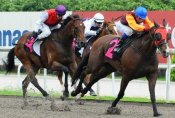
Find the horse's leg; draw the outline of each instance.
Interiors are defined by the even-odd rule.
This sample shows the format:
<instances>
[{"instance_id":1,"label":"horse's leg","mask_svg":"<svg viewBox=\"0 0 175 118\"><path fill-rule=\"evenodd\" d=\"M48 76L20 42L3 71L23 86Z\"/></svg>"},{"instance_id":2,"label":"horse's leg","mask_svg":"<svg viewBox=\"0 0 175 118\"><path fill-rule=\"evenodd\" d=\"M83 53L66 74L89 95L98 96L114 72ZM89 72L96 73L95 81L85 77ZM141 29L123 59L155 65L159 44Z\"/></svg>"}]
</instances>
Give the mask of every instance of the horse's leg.
<instances>
[{"instance_id":1,"label":"horse's leg","mask_svg":"<svg viewBox=\"0 0 175 118\"><path fill-rule=\"evenodd\" d=\"M65 97L69 97L68 82L68 72L64 72L65 74L65 80L64 84L65 90L63 93L64 98Z\"/></svg>"},{"instance_id":2,"label":"horse's leg","mask_svg":"<svg viewBox=\"0 0 175 118\"><path fill-rule=\"evenodd\" d=\"M69 97L68 84L68 73L66 74L65 72L65 81L63 86L63 84L62 75L63 77L63 73L60 69L60 71L57 71L57 75L58 79L60 82L62 89L62 93L63 93L61 97L61 98L63 101L65 97Z\"/></svg>"},{"instance_id":3,"label":"horse's leg","mask_svg":"<svg viewBox=\"0 0 175 118\"><path fill-rule=\"evenodd\" d=\"M28 76L26 76L24 80L22 82L22 86L23 94L24 106L28 105L27 98L27 88L30 82Z\"/></svg>"},{"instance_id":4,"label":"horse's leg","mask_svg":"<svg viewBox=\"0 0 175 118\"><path fill-rule=\"evenodd\" d=\"M98 72L95 72L91 74L90 79L91 80L83 90L81 92L83 97L85 93L86 94L89 89L90 91L90 89L93 85L95 83L99 80L105 77L111 73L112 71L113 73L113 68L110 68L112 67L108 65L104 65Z\"/></svg>"},{"instance_id":5,"label":"horse's leg","mask_svg":"<svg viewBox=\"0 0 175 118\"><path fill-rule=\"evenodd\" d=\"M88 74L85 78L83 83L84 83L85 86L87 86L87 85L90 81L90 76L92 75ZM89 90L91 96L97 96L95 92L91 87Z\"/></svg>"},{"instance_id":6,"label":"horse's leg","mask_svg":"<svg viewBox=\"0 0 175 118\"><path fill-rule=\"evenodd\" d=\"M39 69L40 68L34 67L33 68L34 73L29 75L31 76L28 78L30 78L30 82L41 92L44 97L48 97L49 95L46 91L42 89L43 88L39 85L38 81L35 76L37 73Z\"/></svg>"},{"instance_id":7,"label":"horse's leg","mask_svg":"<svg viewBox=\"0 0 175 118\"><path fill-rule=\"evenodd\" d=\"M59 72L60 72L60 71L65 73L65 86L64 84L65 88L65 92L67 92L66 94L68 93L68 81L69 68L58 62L54 61L53 63L52 61L51 69L56 71ZM57 74L58 74L58 73L57 72ZM63 93L64 93L64 92L63 91ZM63 96L64 96L64 95L63 94ZM67 96L68 95L66 95L66 96Z\"/></svg>"},{"instance_id":8,"label":"horse's leg","mask_svg":"<svg viewBox=\"0 0 175 118\"><path fill-rule=\"evenodd\" d=\"M117 108L116 107L117 104L121 98L123 98L125 90L130 80L127 78L129 77L123 76L121 82L120 89L117 97L113 102L111 106L112 107L108 107L107 112L107 113L112 114L120 114L120 110Z\"/></svg>"},{"instance_id":9,"label":"horse's leg","mask_svg":"<svg viewBox=\"0 0 175 118\"><path fill-rule=\"evenodd\" d=\"M72 87L74 85L80 76L83 70L84 66L86 66L88 62L88 57L84 57L86 58L83 58L81 62L79 64L72 78Z\"/></svg>"},{"instance_id":10,"label":"horse's leg","mask_svg":"<svg viewBox=\"0 0 175 118\"><path fill-rule=\"evenodd\" d=\"M65 91L65 87L64 87L62 78L63 72L61 71L57 71L57 76L59 81L61 85L62 90L60 91L64 92Z\"/></svg>"},{"instance_id":11,"label":"horse's leg","mask_svg":"<svg viewBox=\"0 0 175 118\"><path fill-rule=\"evenodd\" d=\"M154 74L151 74L148 76L147 77L149 85L149 89L151 101L152 102L153 112L154 114L152 115L156 116L160 116L161 114L158 113L156 103L155 92L155 88L157 77L157 73L152 73Z\"/></svg>"},{"instance_id":12,"label":"horse's leg","mask_svg":"<svg viewBox=\"0 0 175 118\"><path fill-rule=\"evenodd\" d=\"M75 90L71 92L71 96L75 96L80 93L82 88L82 84L84 80L84 79L86 76L88 72L87 73L87 69L83 71L80 76L80 80L76 89L77 90Z\"/></svg>"}]
</instances>

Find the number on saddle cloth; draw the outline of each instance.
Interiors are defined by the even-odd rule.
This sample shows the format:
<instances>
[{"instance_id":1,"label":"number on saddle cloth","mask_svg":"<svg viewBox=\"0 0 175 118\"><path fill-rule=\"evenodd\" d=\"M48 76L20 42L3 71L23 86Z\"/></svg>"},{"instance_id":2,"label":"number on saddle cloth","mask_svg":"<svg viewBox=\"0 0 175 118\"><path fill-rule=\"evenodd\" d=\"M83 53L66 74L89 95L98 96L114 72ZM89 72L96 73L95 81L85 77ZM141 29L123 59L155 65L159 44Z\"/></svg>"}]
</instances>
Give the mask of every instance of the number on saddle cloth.
<instances>
[{"instance_id":1,"label":"number on saddle cloth","mask_svg":"<svg viewBox=\"0 0 175 118\"><path fill-rule=\"evenodd\" d=\"M106 53L105 52L105 56L111 59L112 59L113 55L113 51L117 46L119 42L119 38L114 38L110 43L110 44Z\"/></svg>"}]
</instances>

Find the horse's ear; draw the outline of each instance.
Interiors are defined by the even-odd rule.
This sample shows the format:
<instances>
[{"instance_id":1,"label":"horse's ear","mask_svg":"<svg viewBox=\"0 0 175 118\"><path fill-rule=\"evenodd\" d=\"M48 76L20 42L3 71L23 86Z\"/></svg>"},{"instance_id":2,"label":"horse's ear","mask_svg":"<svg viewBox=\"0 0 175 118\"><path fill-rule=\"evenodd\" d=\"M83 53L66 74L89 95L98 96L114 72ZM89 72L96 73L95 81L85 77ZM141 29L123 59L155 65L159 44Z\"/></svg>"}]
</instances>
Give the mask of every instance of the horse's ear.
<instances>
[{"instance_id":1,"label":"horse's ear","mask_svg":"<svg viewBox=\"0 0 175 118\"><path fill-rule=\"evenodd\" d=\"M164 27L166 27L167 23L165 19L163 19L162 23Z\"/></svg>"},{"instance_id":2,"label":"horse's ear","mask_svg":"<svg viewBox=\"0 0 175 118\"><path fill-rule=\"evenodd\" d=\"M154 27L156 28L160 27L159 24L154 21Z\"/></svg>"},{"instance_id":3,"label":"horse's ear","mask_svg":"<svg viewBox=\"0 0 175 118\"><path fill-rule=\"evenodd\" d=\"M104 27L108 26L107 25L107 21L105 20L103 24Z\"/></svg>"},{"instance_id":4,"label":"horse's ear","mask_svg":"<svg viewBox=\"0 0 175 118\"><path fill-rule=\"evenodd\" d=\"M112 22L114 22L114 18L112 18Z\"/></svg>"}]
</instances>

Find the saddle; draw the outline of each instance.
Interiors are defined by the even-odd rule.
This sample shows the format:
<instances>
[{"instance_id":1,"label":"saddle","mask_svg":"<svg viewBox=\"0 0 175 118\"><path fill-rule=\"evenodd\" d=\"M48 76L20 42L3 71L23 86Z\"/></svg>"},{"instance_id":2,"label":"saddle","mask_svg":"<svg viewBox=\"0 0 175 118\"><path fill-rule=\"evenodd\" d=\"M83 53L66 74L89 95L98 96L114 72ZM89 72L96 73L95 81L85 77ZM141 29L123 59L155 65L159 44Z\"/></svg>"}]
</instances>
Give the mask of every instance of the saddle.
<instances>
[{"instance_id":1,"label":"saddle","mask_svg":"<svg viewBox=\"0 0 175 118\"><path fill-rule=\"evenodd\" d=\"M111 59L115 60L119 60L120 62L120 59L125 50L128 48L133 41L134 40L130 37L124 40L124 41L121 46L118 45L120 41L121 40L117 37L118 38L114 38L110 43L110 44L107 49L105 56ZM120 50L119 51L115 52L114 53L114 49Z\"/></svg>"}]
</instances>

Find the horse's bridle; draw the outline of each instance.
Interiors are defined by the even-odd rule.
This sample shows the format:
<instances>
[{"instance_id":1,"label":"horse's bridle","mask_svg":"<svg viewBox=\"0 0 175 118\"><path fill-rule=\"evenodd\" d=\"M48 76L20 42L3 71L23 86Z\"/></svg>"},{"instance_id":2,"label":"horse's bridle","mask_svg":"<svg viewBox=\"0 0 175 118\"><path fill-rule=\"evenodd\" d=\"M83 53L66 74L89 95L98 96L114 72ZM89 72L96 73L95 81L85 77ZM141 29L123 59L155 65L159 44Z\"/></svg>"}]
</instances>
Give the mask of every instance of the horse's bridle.
<instances>
[{"instance_id":1,"label":"horse's bridle","mask_svg":"<svg viewBox=\"0 0 175 118\"><path fill-rule=\"evenodd\" d=\"M108 31L109 34L113 34L112 30L111 32L110 29L111 26L116 27L115 23L111 23L111 24L107 26L107 24L105 29ZM113 29L117 31L116 32L118 35L117 29Z\"/></svg>"},{"instance_id":2,"label":"horse's bridle","mask_svg":"<svg viewBox=\"0 0 175 118\"><path fill-rule=\"evenodd\" d=\"M79 47L83 47L85 43L86 42L80 41L79 42L78 36L78 32L77 28L74 28L73 34L75 41L76 45ZM81 21L83 19L78 18L74 18L72 22L76 22L74 21L79 20Z\"/></svg>"},{"instance_id":3,"label":"horse's bridle","mask_svg":"<svg viewBox=\"0 0 175 118\"><path fill-rule=\"evenodd\" d=\"M158 46L156 47L160 49L161 46L165 44L167 44L166 39L160 39L162 38L161 33L157 33L155 32L159 29L166 29L163 27L158 27L160 28L155 28L153 29L154 31L152 34L150 30L149 32L149 36L150 34L151 39L155 41L155 45ZM156 40L158 37L160 40L161 41L157 41L159 43L156 43ZM166 38L166 37L165 36L165 38ZM163 41L162 42L162 40L163 40Z\"/></svg>"}]
</instances>

